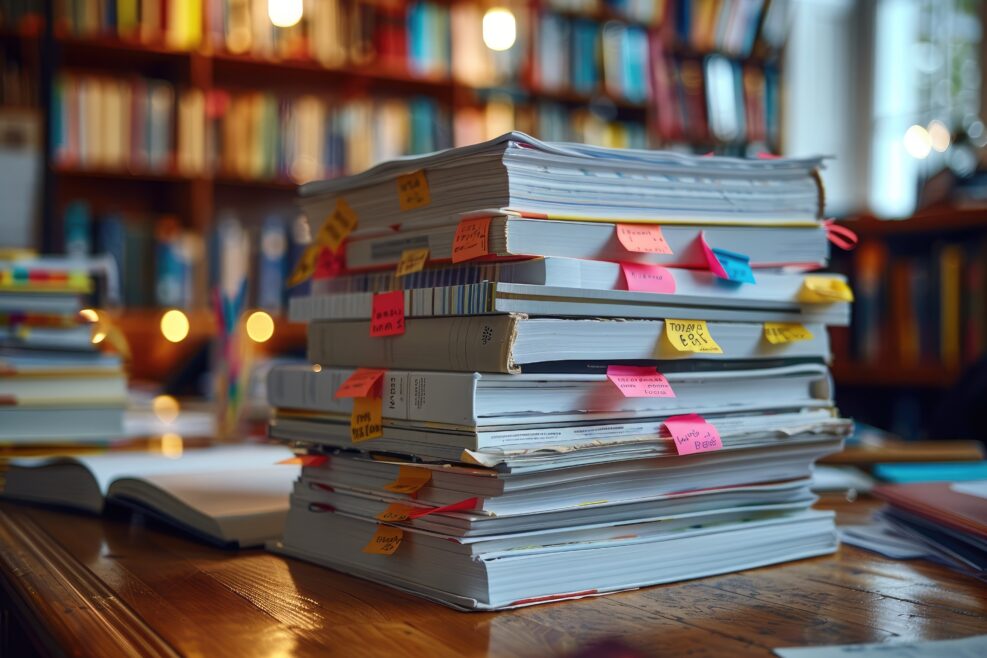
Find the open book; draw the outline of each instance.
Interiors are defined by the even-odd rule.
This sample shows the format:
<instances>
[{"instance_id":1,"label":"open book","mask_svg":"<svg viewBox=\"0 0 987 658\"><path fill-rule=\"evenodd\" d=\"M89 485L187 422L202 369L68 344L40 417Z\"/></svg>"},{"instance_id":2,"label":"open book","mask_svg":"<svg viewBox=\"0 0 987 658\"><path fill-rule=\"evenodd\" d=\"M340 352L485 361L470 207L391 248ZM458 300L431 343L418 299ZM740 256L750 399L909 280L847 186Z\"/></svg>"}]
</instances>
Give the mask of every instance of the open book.
<instances>
[{"instance_id":1,"label":"open book","mask_svg":"<svg viewBox=\"0 0 987 658\"><path fill-rule=\"evenodd\" d=\"M138 509L213 543L243 547L260 545L281 535L288 508L288 496L298 472L297 467L275 464L281 460L292 457L292 451L279 446L243 445L189 450L175 460L159 453L123 452L87 456L11 459L2 496L32 502L51 504L99 513L107 503L117 503Z\"/></svg>"}]
</instances>

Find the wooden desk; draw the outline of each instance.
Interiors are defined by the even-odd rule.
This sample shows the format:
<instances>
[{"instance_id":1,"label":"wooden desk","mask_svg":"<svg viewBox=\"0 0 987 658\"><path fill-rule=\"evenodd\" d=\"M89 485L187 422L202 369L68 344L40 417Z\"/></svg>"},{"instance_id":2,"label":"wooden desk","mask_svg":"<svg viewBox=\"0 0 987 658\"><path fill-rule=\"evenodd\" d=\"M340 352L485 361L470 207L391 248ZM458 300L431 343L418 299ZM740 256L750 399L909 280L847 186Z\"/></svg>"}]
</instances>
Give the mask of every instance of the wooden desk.
<instances>
[{"instance_id":1,"label":"wooden desk","mask_svg":"<svg viewBox=\"0 0 987 658\"><path fill-rule=\"evenodd\" d=\"M941 639L987 633L987 588L968 578L924 561L896 562L848 546L833 556L615 595L496 613L461 613L333 571L257 551L234 553L213 549L127 517L97 518L0 502L0 573L9 636L5 655L30 655L31 644L48 653L78 656L368 656L537 656L570 654L601 639L616 638L647 655L767 656L773 647L885 641L896 639ZM876 505L869 500L850 504L832 498L825 505L838 510L843 523L865 519Z\"/></svg>"}]
</instances>

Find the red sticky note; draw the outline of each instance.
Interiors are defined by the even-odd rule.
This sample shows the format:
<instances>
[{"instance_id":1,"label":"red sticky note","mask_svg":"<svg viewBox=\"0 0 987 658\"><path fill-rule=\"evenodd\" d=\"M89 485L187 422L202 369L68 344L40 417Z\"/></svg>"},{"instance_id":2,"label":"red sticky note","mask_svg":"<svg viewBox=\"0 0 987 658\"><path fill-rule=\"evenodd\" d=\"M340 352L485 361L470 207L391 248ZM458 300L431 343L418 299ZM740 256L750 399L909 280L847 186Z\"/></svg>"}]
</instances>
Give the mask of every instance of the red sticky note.
<instances>
[{"instance_id":1,"label":"red sticky note","mask_svg":"<svg viewBox=\"0 0 987 658\"><path fill-rule=\"evenodd\" d=\"M478 218L466 219L461 220L457 227L452 246L452 262L457 263L484 256L489 253L488 240L490 221L491 217L482 217Z\"/></svg>"},{"instance_id":2,"label":"red sticky note","mask_svg":"<svg viewBox=\"0 0 987 658\"><path fill-rule=\"evenodd\" d=\"M370 337L382 337L403 334L405 330L404 309L404 291L391 291L373 295L370 333Z\"/></svg>"},{"instance_id":3,"label":"red sticky note","mask_svg":"<svg viewBox=\"0 0 987 658\"><path fill-rule=\"evenodd\" d=\"M386 370L382 369L359 368L335 391L334 398L375 397L371 396L371 392L381 377L385 374Z\"/></svg>"},{"instance_id":4,"label":"red sticky note","mask_svg":"<svg viewBox=\"0 0 987 658\"><path fill-rule=\"evenodd\" d=\"M721 438L715 427L697 414L688 414L670 417L663 423L671 435L677 451L680 455L719 450L723 447Z\"/></svg>"},{"instance_id":5,"label":"red sticky note","mask_svg":"<svg viewBox=\"0 0 987 658\"><path fill-rule=\"evenodd\" d=\"M627 290L642 292L650 292L671 294L675 292L675 281L671 271L666 268L657 265L634 263L621 263L621 268L626 282Z\"/></svg>"},{"instance_id":6,"label":"red sticky note","mask_svg":"<svg viewBox=\"0 0 987 658\"><path fill-rule=\"evenodd\" d=\"M663 235L661 226L652 224L616 224L616 230L617 238L626 250L633 252L663 254L669 255L673 253Z\"/></svg>"},{"instance_id":7,"label":"red sticky note","mask_svg":"<svg viewBox=\"0 0 987 658\"><path fill-rule=\"evenodd\" d=\"M674 398L675 394L665 376L652 367L643 367L616 365L612 365L607 367L607 378L627 397L637 398L641 397L656 398Z\"/></svg>"}]
</instances>

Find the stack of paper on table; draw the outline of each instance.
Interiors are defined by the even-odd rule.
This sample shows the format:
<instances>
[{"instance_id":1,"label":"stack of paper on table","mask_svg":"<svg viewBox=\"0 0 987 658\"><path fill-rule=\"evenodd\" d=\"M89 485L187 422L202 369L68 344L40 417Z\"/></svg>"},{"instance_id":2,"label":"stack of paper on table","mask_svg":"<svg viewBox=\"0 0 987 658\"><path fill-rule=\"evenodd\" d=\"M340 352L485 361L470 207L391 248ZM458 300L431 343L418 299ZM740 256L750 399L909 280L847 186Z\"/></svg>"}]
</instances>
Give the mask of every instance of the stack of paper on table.
<instances>
[{"instance_id":1,"label":"stack of paper on table","mask_svg":"<svg viewBox=\"0 0 987 658\"><path fill-rule=\"evenodd\" d=\"M487 144L385 163L364 174L302 187L302 205L321 229L291 278L298 282L320 269L309 295L291 300L292 319L308 323L308 366L277 366L268 377L268 396L275 409L269 434L299 448L302 473L295 486L284 539L274 549L466 610L497 609L588 596L830 553L837 547L832 514L812 510L812 463L840 449L850 426L833 408L826 325L846 325L852 297L843 278L811 271L827 263L829 229L823 224L816 160L744 160L545 144L513 132Z\"/></svg>"}]
</instances>

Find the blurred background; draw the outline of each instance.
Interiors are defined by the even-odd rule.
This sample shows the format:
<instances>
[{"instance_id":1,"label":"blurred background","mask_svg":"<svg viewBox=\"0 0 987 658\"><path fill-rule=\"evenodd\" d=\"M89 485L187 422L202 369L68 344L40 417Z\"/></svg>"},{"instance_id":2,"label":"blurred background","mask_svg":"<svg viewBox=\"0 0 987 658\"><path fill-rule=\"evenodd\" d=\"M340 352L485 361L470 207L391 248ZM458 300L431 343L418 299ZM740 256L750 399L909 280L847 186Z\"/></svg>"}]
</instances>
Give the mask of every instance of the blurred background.
<instances>
[{"instance_id":1,"label":"blurred background","mask_svg":"<svg viewBox=\"0 0 987 658\"><path fill-rule=\"evenodd\" d=\"M845 414L906 438L983 438L985 431L974 410L987 396L984 356L987 326L987 175L982 171L987 134L983 120L983 3L970 1L852 0L430 0L0 0L0 246L107 259L104 306L131 346L131 379L152 394L210 395L214 371L225 366L213 338L230 332L209 293L230 271L247 273L245 331L260 364L275 356L303 352L304 331L283 321L286 276L312 236L292 201L297 183L360 171L380 160L481 141L515 128L543 139L753 157L826 154L827 213L860 236L856 250L834 249L835 268L850 275L857 297L852 328L834 332L836 397Z\"/></svg>"}]
</instances>

